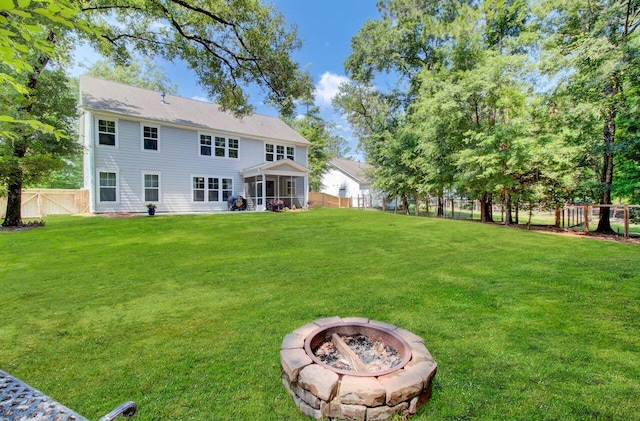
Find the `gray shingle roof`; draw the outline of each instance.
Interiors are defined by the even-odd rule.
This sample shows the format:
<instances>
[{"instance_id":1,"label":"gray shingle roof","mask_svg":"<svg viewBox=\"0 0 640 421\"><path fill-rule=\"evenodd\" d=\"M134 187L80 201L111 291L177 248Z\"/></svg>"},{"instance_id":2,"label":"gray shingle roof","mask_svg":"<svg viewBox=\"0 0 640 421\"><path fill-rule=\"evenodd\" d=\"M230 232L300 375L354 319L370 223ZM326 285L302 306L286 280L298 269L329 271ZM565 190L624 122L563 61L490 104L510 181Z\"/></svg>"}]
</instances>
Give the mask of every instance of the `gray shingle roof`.
<instances>
[{"instance_id":1,"label":"gray shingle roof","mask_svg":"<svg viewBox=\"0 0 640 421\"><path fill-rule=\"evenodd\" d=\"M333 158L330 162L331 164L344 172L349 175L353 178L358 182L362 184L371 183L367 175L367 171L370 170L370 165L366 163L350 160L337 158Z\"/></svg>"},{"instance_id":2,"label":"gray shingle roof","mask_svg":"<svg viewBox=\"0 0 640 421\"><path fill-rule=\"evenodd\" d=\"M198 129L227 132L243 136L264 139L278 140L305 145L311 145L306 139L278 118L256 114L252 114L238 119L230 113L221 111L220 107L216 104L166 94L163 104L161 93L153 91L83 75L80 79L80 103L83 108L94 111L101 111L177 125Z\"/></svg>"}]
</instances>

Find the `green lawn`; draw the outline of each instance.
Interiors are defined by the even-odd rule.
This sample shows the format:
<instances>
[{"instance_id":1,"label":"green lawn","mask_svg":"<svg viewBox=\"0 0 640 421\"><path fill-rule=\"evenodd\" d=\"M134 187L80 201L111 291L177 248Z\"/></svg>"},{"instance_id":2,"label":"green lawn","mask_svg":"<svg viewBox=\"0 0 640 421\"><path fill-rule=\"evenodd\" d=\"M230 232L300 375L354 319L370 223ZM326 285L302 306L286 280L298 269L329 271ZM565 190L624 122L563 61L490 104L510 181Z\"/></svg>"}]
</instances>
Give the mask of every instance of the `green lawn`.
<instances>
[{"instance_id":1,"label":"green lawn","mask_svg":"<svg viewBox=\"0 0 640 421\"><path fill-rule=\"evenodd\" d=\"M283 335L315 319L336 315L366 317L394 324L420 335L439 365L432 400L412 419L421 420L623 420L638 419L640 388L640 246L552 235L469 222L410 217L372 211L315 209L310 212L164 216L119 219L71 217L48 218L46 227L25 232L0 232L0 367L94 420L127 399L139 403L138 420L305 420L281 385L278 353Z\"/></svg>"}]
</instances>

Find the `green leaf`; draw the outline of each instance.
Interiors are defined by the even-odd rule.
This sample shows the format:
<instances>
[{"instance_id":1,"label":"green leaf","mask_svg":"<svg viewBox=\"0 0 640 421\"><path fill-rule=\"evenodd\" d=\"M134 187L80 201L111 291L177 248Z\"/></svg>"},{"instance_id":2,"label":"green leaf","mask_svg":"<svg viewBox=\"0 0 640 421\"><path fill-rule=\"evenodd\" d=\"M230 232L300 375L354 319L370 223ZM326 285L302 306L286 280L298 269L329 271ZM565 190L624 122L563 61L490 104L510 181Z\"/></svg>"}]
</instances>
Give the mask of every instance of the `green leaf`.
<instances>
[{"instance_id":1,"label":"green leaf","mask_svg":"<svg viewBox=\"0 0 640 421\"><path fill-rule=\"evenodd\" d=\"M33 16L29 13L25 11L17 9L15 9L10 11L11 14L16 15L23 18L28 19L32 17Z\"/></svg>"},{"instance_id":2,"label":"green leaf","mask_svg":"<svg viewBox=\"0 0 640 421\"><path fill-rule=\"evenodd\" d=\"M18 7L24 9L28 8L31 3L31 0L18 0Z\"/></svg>"},{"instance_id":3,"label":"green leaf","mask_svg":"<svg viewBox=\"0 0 640 421\"><path fill-rule=\"evenodd\" d=\"M0 0L0 10L13 10L15 9L15 5L13 1L14 0Z\"/></svg>"}]
</instances>

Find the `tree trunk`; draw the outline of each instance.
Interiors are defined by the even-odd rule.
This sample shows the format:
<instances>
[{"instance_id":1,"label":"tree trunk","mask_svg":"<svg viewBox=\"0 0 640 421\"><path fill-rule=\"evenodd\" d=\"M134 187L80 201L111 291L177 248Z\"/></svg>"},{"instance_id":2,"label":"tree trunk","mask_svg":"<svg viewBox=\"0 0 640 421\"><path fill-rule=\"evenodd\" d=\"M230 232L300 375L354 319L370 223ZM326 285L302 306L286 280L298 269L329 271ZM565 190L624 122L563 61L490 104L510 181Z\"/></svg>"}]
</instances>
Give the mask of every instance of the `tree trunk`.
<instances>
[{"instance_id":1,"label":"tree trunk","mask_svg":"<svg viewBox=\"0 0 640 421\"><path fill-rule=\"evenodd\" d=\"M6 215L2 226L7 227L16 227L21 225L21 197L23 182L23 171L21 167L21 161L26 155L28 148L28 140L25 133L18 133L18 137L13 144L13 152L14 162L10 163L13 167L10 171L7 183L7 191L8 193ZM37 59L32 71L29 75L26 86L29 91L27 98L27 105L24 109L27 115L31 114L33 101L32 94L35 89L38 85L40 79L40 75L51 59L47 56L40 56ZM47 38L48 42L55 43L56 38L54 33L50 31Z\"/></svg>"},{"instance_id":2,"label":"tree trunk","mask_svg":"<svg viewBox=\"0 0 640 421\"><path fill-rule=\"evenodd\" d=\"M7 183L7 200L5 220L3 222L2 226L7 227L18 227L21 223L21 199L23 174L19 163L17 163L10 173L8 182ZM14 155L19 159L24 157L24 153L21 148L14 147Z\"/></svg>"},{"instance_id":3,"label":"tree trunk","mask_svg":"<svg viewBox=\"0 0 640 421\"><path fill-rule=\"evenodd\" d=\"M481 221L486 223L487 222L493 222L492 207L493 209L492 203L491 196L487 194L483 194L481 201Z\"/></svg>"},{"instance_id":4,"label":"tree trunk","mask_svg":"<svg viewBox=\"0 0 640 421\"><path fill-rule=\"evenodd\" d=\"M437 217L444 217L444 205L443 201L442 194L441 192L438 192L437 201Z\"/></svg>"},{"instance_id":5,"label":"tree trunk","mask_svg":"<svg viewBox=\"0 0 640 421\"><path fill-rule=\"evenodd\" d=\"M511 196L509 192L505 190L504 194L505 204L505 213L504 224L508 226L512 224L513 223L512 214L512 205Z\"/></svg>"},{"instance_id":6,"label":"tree trunk","mask_svg":"<svg viewBox=\"0 0 640 421\"><path fill-rule=\"evenodd\" d=\"M613 179L614 164L613 159L613 152L615 137L615 108L612 105L606 114L603 133L604 148L603 159L603 170L601 176L600 204L612 204L611 191L611 187ZM614 233L610 223L610 207L606 206L601 206L599 213L599 220L596 232L609 234Z\"/></svg>"}]
</instances>

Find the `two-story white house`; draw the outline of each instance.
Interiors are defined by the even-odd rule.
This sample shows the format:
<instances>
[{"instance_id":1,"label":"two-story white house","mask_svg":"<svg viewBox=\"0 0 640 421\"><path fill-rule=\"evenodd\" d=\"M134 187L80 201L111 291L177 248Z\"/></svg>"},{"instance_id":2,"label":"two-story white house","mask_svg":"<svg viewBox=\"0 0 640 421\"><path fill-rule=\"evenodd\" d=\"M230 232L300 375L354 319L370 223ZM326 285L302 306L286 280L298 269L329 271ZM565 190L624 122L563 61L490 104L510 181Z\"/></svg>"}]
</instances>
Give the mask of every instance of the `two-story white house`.
<instances>
[{"instance_id":1,"label":"two-story white house","mask_svg":"<svg viewBox=\"0 0 640 421\"><path fill-rule=\"evenodd\" d=\"M169 95L87 76L80 76L80 138L84 148L84 186L90 193L90 212L95 213L120 212L146 212L146 204L156 203L158 212L206 212L228 209L227 199L232 195L241 195L246 198L250 209L264 210L271 199L282 199L287 207L302 207L308 202L308 176L307 161L309 142L278 118L254 114L238 119L215 104Z\"/></svg>"}]
</instances>

